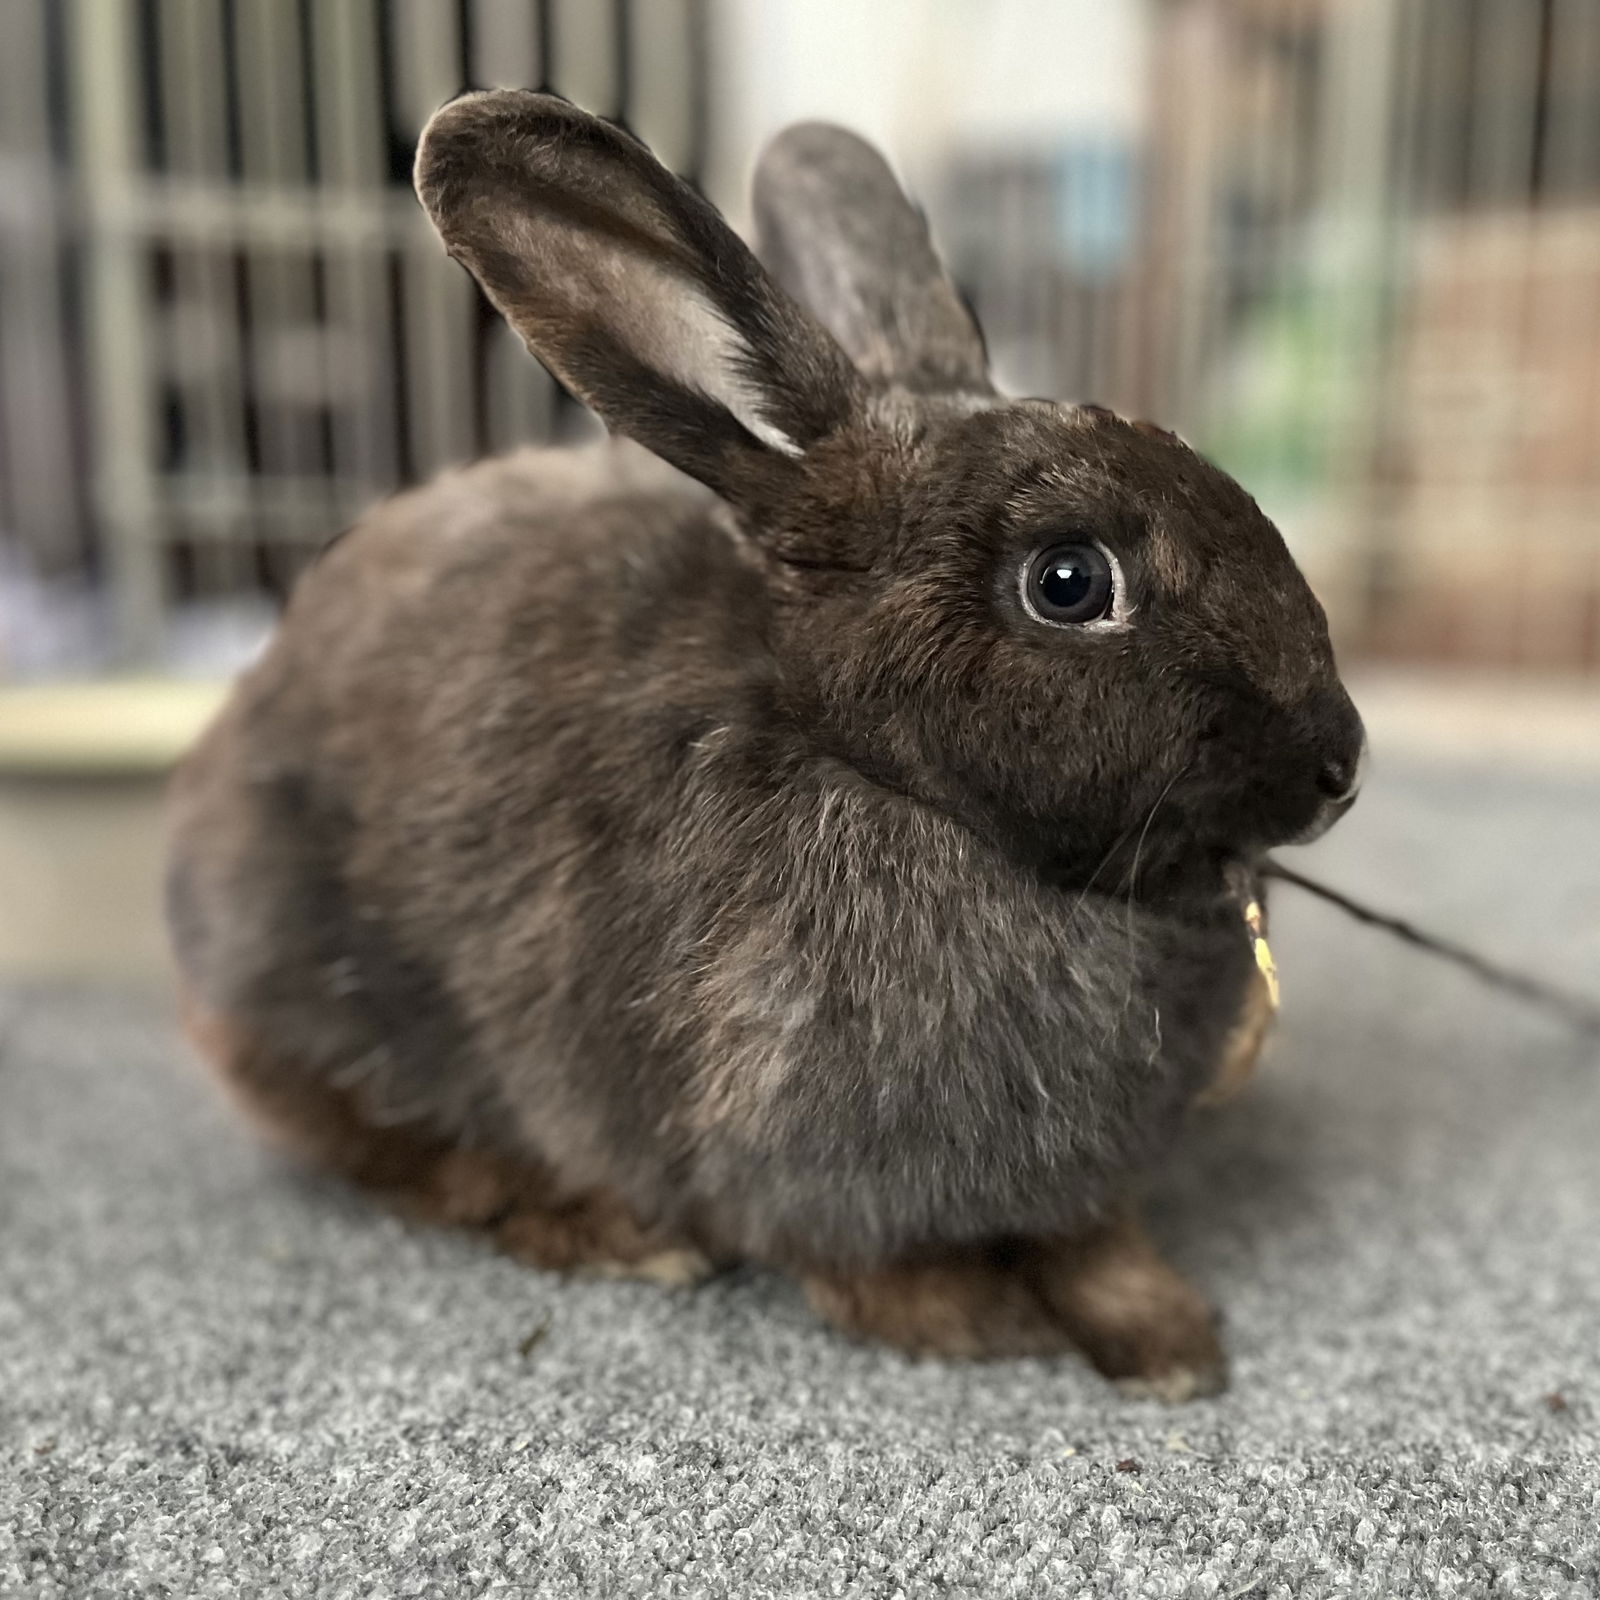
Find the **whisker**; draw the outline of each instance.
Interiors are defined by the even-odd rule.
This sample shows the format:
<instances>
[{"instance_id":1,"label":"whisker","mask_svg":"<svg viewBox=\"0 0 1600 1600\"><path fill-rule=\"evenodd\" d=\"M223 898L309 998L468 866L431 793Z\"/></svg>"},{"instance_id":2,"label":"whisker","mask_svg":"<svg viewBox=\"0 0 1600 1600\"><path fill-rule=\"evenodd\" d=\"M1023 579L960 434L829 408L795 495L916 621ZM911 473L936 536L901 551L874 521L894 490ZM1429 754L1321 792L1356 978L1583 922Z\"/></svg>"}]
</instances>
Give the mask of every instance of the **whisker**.
<instances>
[{"instance_id":1,"label":"whisker","mask_svg":"<svg viewBox=\"0 0 1600 1600\"><path fill-rule=\"evenodd\" d=\"M1158 796L1146 817L1134 850L1132 865L1124 880L1124 889L1131 900L1137 889L1137 875L1143 848L1158 811L1169 796L1176 783L1190 770L1191 763L1186 763L1169 780Z\"/></svg>"},{"instance_id":2,"label":"whisker","mask_svg":"<svg viewBox=\"0 0 1600 1600\"><path fill-rule=\"evenodd\" d=\"M1138 824L1130 824L1112 842L1073 903L1074 913L1081 908L1102 873L1135 830Z\"/></svg>"},{"instance_id":3,"label":"whisker","mask_svg":"<svg viewBox=\"0 0 1600 1600\"><path fill-rule=\"evenodd\" d=\"M1190 763L1185 763L1164 786L1146 817L1134 849L1132 865L1125 881L1126 896L1125 927L1127 982L1121 1014L1126 1017L1130 1009L1136 984L1137 968L1135 957L1135 920L1134 911L1138 871L1143 849L1156 816L1176 784L1189 771Z\"/></svg>"}]
</instances>

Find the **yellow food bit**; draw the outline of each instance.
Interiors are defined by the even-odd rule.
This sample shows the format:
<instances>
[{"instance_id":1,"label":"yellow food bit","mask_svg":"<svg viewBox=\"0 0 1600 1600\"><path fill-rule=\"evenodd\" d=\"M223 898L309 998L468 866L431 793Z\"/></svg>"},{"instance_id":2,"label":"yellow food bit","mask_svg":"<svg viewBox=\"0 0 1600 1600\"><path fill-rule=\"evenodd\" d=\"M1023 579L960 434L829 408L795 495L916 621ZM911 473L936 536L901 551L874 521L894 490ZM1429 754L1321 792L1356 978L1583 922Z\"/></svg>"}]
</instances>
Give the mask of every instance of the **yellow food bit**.
<instances>
[{"instance_id":1,"label":"yellow food bit","mask_svg":"<svg viewBox=\"0 0 1600 1600\"><path fill-rule=\"evenodd\" d=\"M1280 1006L1280 988L1275 962L1263 932L1263 914L1260 904L1252 899L1245 907L1244 916L1251 935L1253 951L1257 966L1266 982L1270 1005L1275 1010Z\"/></svg>"}]
</instances>

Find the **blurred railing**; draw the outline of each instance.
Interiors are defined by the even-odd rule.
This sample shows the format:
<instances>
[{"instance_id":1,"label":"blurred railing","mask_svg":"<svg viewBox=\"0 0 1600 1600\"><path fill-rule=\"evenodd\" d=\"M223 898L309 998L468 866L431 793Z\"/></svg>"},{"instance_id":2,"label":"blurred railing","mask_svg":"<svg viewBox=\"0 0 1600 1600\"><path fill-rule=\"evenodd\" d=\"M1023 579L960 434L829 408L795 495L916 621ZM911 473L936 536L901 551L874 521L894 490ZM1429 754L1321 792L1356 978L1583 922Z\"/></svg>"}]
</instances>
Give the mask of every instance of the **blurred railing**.
<instances>
[{"instance_id":1,"label":"blurred railing","mask_svg":"<svg viewBox=\"0 0 1600 1600\"><path fill-rule=\"evenodd\" d=\"M442 252L411 196L409 164L416 130L437 105L468 83L551 83L600 111L621 116L692 176L705 146L704 18L695 0L0 0L0 527L8 536L0 587L0 675L147 663L215 669L248 643L309 553L375 496L481 451L548 437L557 423L557 390Z\"/></svg>"},{"instance_id":2,"label":"blurred railing","mask_svg":"<svg viewBox=\"0 0 1600 1600\"><path fill-rule=\"evenodd\" d=\"M1346 648L1391 656L1600 671L1600 5L1593 0L1152 0L1146 125L1132 146L1079 141L1066 149L990 151L955 161L939 220L1001 361L1025 391L1092 398L1170 423L1235 470L1279 520L1329 605Z\"/></svg>"},{"instance_id":3,"label":"blurred railing","mask_svg":"<svg viewBox=\"0 0 1600 1600\"><path fill-rule=\"evenodd\" d=\"M980 310L1002 375L1021 391L1096 399L1173 425L1235 469L1284 527L1352 652L1600 672L1600 0L1103 0L1139 11L1148 37L1143 123L1133 133L1041 146L956 145L919 169L944 174L926 195L942 241ZM709 0L0 0L0 678L141 665L211 670L251 643L307 553L372 498L454 459L550 435L567 405L436 246L408 192L410 143L430 108L467 82L549 82L596 110L621 115L681 171L699 175L709 147Z\"/></svg>"}]
</instances>

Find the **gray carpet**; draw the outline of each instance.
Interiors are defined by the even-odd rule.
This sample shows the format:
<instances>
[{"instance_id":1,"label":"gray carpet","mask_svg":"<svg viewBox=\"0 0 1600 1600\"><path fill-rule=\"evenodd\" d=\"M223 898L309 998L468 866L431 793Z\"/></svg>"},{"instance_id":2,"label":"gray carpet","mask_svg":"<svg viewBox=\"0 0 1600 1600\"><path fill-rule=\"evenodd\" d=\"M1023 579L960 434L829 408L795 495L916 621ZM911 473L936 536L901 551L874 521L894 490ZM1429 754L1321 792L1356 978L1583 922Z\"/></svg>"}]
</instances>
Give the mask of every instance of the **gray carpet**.
<instances>
[{"instance_id":1,"label":"gray carpet","mask_svg":"<svg viewBox=\"0 0 1600 1600\"><path fill-rule=\"evenodd\" d=\"M1557 1026L1283 891L1278 911L1287 1023L1269 1068L1245 1101L1205 1122L1160 1184L1159 1231L1226 1308L1235 1367L1231 1394L1176 1410L1117 1397L1076 1364L915 1365L823 1332L787 1284L750 1273L683 1295L632 1285L566 1284L505 1264L468 1239L408 1229L328 1183L289 1173L260 1151L191 1070L160 1011L125 999L31 993L0 1002L0 1591L8 1595L725 1595L1594 1596L1600 1589L1600 1062ZM1600 783L1389 766L1345 827L1296 863L1579 983L1600 975Z\"/></svg>"}]
</instances>

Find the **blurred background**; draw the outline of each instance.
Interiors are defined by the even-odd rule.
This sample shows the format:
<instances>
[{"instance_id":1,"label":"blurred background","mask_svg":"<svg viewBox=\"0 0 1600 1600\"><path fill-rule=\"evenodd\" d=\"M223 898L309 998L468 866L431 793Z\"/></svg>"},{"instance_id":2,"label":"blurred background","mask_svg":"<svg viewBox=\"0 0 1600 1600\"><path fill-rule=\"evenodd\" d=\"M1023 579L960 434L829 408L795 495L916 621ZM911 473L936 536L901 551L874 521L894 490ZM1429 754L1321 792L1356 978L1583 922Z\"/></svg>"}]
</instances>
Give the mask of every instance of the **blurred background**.
<instances>
[{"instance_id":1,"label":"blurred background","mask_svg":"<svg viewBox=\"0 0 1600 1600\"><path fill-rule=\"evenodd\" d=\"M374 499L466 456L581 432L585 422L442 254L408 187L413 137L432 108L466 84L545 84L627 124L742 223L749 166L766 134L798 116L827 116L866 131L893 156L984 323L1000 380L1013 391L1093 400L1173 426L1240 476L1279 523L1326 604L1378 748L1444 742L1486 761L1600 764L1600 4L1585 0L0 0L0 974L153 974L163 965L154 908L161 775L264 636L293 578L323 541Z\"/></svg>"}]
</instances>

